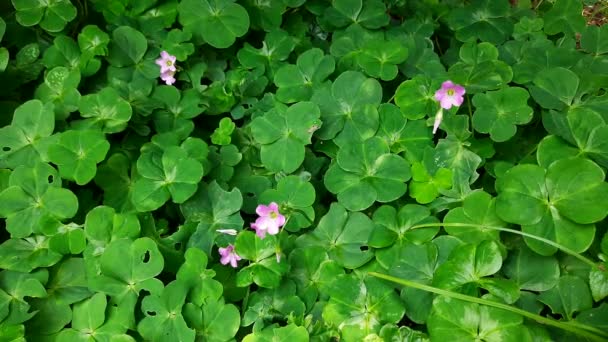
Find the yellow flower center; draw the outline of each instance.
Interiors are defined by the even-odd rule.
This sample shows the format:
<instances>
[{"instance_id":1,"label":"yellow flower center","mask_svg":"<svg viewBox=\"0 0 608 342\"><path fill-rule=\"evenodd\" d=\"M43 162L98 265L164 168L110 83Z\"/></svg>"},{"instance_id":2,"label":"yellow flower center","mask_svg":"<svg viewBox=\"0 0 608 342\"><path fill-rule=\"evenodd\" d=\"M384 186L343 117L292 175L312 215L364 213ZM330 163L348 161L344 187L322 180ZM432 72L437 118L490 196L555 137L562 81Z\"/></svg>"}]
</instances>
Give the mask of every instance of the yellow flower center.
<instances>
[{"instance_id":1,"label":"yellow flower center","mask_svg":"<svg viewBox=\"0 0 608 342\"><path fill-rule=\"evenodd\" d=\"M455 93L454 89L448 89L447 91L447 95L449 96L453 96Z\"/></svg>"},{"instance_id":2,"label":"yellow flower center","mask_svg":"<svg viewBox=\"0 0 608 342\"><path fill-rule=\"evenodd\" d=\"M168 60L166 62L167 67L168 66L172 66L173 65L172 61Z\"/></svg>"},{"instance_id":3,"label":"yellow flower center","mask_svg":"<svg viewBox=\"0 0 608 342\"><path fill-rule=\"evenodd\" d=\"M270 213L270 216L272 219L276 219L278 217L277 213L273 211L273 212Z\"/></svg>"}]
</instances>

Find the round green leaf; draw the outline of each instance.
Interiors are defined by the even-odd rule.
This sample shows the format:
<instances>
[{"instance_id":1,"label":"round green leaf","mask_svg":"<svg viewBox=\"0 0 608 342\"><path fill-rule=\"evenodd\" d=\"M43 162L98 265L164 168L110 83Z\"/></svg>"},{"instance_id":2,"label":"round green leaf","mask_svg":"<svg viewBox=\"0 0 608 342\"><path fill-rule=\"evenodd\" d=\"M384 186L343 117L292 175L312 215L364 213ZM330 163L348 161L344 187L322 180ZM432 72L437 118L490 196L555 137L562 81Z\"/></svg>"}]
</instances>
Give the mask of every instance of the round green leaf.
<instances>
[{"instance_id":1,"label":"round green leaf","mask_svg":"<svg viewBox=\"0 0 608 342\"><path fill-rule=\"evenodd\" d=\"M180 2L178 6L179 18L179 22L183 25L185 30L192 33L195 36L203 38L207 43L216 48L226 48L230 46L235 42L236 38L243 36L249 29L250 20L247 11L240 5L235 3L231 0L185 0Z\"/></svg>"},{"instance_id":2,"label":"round green leaf","mask_svg":"<svg viewBox=\"0 0 608 342\"><path fill-rule=\"evenodd\" d=\"M474 129L482 133L489 133L492 140L498 142L503 142L513 137L517 130L516 125L522 125L527 123L533 118L533 110L527 103L529 97L528 93L524 88L512 87L507 87L497 91L487 92L483 94L476 94L473 98L473 103L476 107L472 122Z\"/></svg>"}]
</instances>

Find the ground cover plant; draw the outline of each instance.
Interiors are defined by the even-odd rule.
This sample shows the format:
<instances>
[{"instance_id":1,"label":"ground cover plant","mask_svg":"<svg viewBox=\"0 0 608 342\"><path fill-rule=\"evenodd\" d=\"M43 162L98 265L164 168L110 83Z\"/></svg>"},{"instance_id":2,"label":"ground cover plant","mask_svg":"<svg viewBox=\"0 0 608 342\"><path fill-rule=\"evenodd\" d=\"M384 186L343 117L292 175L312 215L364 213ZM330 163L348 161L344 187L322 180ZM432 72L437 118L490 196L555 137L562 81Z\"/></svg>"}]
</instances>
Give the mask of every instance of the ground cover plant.
<instances>
[{"instance_id":1,"label":"ground cover plant","mask_svg":"<svg viewBox=\"0 0 608 342\"><path fill-rule=\"evenodd\" d=\"M0 2L0 252L0 341L608 341L608 239L606 221L608 210L608 26L604 26L608 2L589 0L332 0L13 0Z\"/></svg>"}]
</instances>

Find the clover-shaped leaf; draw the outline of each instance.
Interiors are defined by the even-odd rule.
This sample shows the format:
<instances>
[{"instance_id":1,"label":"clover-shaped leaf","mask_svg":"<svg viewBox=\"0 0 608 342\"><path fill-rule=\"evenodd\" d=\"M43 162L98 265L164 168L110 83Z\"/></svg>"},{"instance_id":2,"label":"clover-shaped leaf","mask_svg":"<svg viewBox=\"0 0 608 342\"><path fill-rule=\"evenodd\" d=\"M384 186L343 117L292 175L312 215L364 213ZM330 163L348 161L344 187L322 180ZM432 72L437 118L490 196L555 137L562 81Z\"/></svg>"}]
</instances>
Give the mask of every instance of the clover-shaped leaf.
<instances>
[{"instance_id":1,"label":"clover-shaped leaf","mask_svg":"<svg viewBox=\"0 0 608 342\"><path fill-rule=\"evenodd\" d=\"M395 154L390 153L388 145L378 137L373 137L360 144L354 144L345 146L339 150L336 163L330 166L324 177L324 183L329 191L337 195L339 202L351 211L355 211L367 209L376 201L385 203L395 200L405 194L407 187L406 182L411 178L410 166L403 158Z\"/></svg>"},{"instance_id":2,"label":"clover-shaped leaf","mask_svg":"<svg viewBox=\"0 0 608 342\"><path fill-rule=\"evenodd\" d=\"M326 22L331 25L337 27L343 27L352 24L357 24L370 29L376 29L385 26L389 23L390 19L386 12L386 8L383 2L378 0L338 0L332 2L332 6L326 10L322 18Z\"/></svg>"},{"instance_id":3,"label":"clover-shaped leaf","mask_svg":"<svg viewBox=\"0 0 608 342\"><path fill-rule=\"evenodd\" d=\"M549 109L555 109L560 110L571 105L579 85L579 77L572 71L563 67L546 68L537 73L533 81L534 85L529 87L530 92L535 101L539 103L543 107Z\"/></svg>"},{"instance_id":4,"label":"clover-shaped leaf","mask_svg":"<svg viewBox=\"0 0 608 342\"><path fill-rule=\"evenodd\" d=\"M426 76L418 75L411 79L407 80L400 84L395 93L395 104L398 106L405 117L410 120L417 120L434 114L437 108L437 103L434 97L435 91L440 88L440 82L436 80L432 80Z\"/></svg>"},{"instance_id":5,"label":"clover-shaped leaf","mask_svg":"<svg viewBox=\"0 0 608 342\"><path fill-rule=\"evenodd\" d=\"M495 206L495 198L483 191L476 191L467 195L463 202L463 206L456 208L450 210L444 218L444 223L450 224L451 223L463 224L470 223L474 225L479 225L493 227L502 227L506 224L497 216ZM464 226L450 227L449 225L444 228L447 233L458 238L467 243L477 243L484 240L498 240L500 235L498 231L475 226Z\"/></svg>"},{"instance_id":6,"label":"clover-shaped leaf","mask_svg":"<svg viewBox=\"0 0 608 342\"><path fill-rule=\"evenodd\" d=\"M112 39L110 43L108 59L111 65L117 67L126 67L138 64L142 59L148 48L148 42L145 36L139 31L129 26L120 26L112 32Z\"/></svg>"},{"instance_id":7,"label":"clover-shaped leaf","mask_svg":"<svg viewBox=\"0 0 608 342\"><path fill-rule=\"evenodd\" d=\"M269 341L278 342L301 341L309 341L309 333L305 327L291 324L281 327L279 327L276 323L261 330L245 336L242 342L256 342Z\"/></svg>"},{"instance_id":8,"label":"clover-shaped leaf","mask_svg":"<svg viewBox=\"0 0 608 342\"><path fill-rule=\"evenodd\" d=\"M384 81L389 81L394 79L398 73L397 65L403 63L407 58L409 50L396 40L382 41L373 40L366 43L363 47L361 53L357 56L357 60L360 67L370 76L379 78Z\"/></svg>"},{"instance_id":9,"label":"clover-shaped leaf","mask_svg":"<svg viewBox=\"0 0 608 342\"><path fill-rule=\"evenodd\" d=\"M3 317L3 321L12 324L20 324L30 319L37 312L30 312L30 304L25 299L25 297L36 298L43 298L47 296L47 292L42 282L46 282L44 274L33 274L4 270L0 273L0 296L4 312L9 314Z\"/></svg>"},{"instance_id":10,"label":"clover-shaped leaf","mask_svg":"<svg viewBox=\"0 0 608 342\"><path fill-rule=\"evenodd\" d=\"M314 223L315 213L312 207L315 200L315 189L312 184L301 179L300 177L291 175L283 178L278 183L276 189L270 189L261 194L259 199L260 203L269 203L273 202L280 203L281 207L281 212L287 214L289 218L284 228L290 231L297 231L302 228L308 227Z\"/></svg>"},{"instance_id":11,"label":"clover-shaped leaf","mask_svg":"<svg viewBox=\"0 0 608 342\"><path fill-rule=\"evenodd\" d=\"M186 285L189 289L188 301L196 306L203 306L220 299L222 295L222 284L213 278L217 273L212 270L206 269L208 259L206 254L198 248L187 248L185 255L185 261L180 267L176 275L176 279Z\"/></svg>"},{"instance_id":12,"label":"clover-shaped leaf","mask_svg":"<svg viewBox=\"0 0 608 342\"><path fill-rule=\"evenodd\" d=\"M365 215L361 213L348 213L343 206L337 203L332 203L329 212L321 218L317 227L312 233L300 236L296 242L297 246L302 247L319 246L324 248L331 258L346 268L353 269L361 266L373 258L373 252L365 248L368 244L369 238L374 226L371 220Z\"/></svg>"},{"instance_id":13,"label":"clover-shaped leaf","mask_svg":"<svg viewBox=\"0 0 608 342\"><path fill-rule=\"evenodd\" d=\"M187 60L188 56L192 55L195 49L193 44L189 42L193 35L189 32L185 32L178 29L172 29L167 35L162 45L162 50L166 51L170 54L176 56L177 61L183 62Z\"/></svg>"},{"instance_id":14,"label":"clover-shaped leaf","mask_svg":"<svg viewBox=\"0 0 608 342\"><path fill-rule=\"evenodd\" d=\"M87 239L89 243L89 248L92 249L92 255L100 255L111 241L124 238L134 239L138 237L140 232L140 224L136 215L132 214L116 213L114 209L106 206L97 206L87 213L85 220L84 228Z\"/></svg>"},{"instance_id":15,"label":"clover-shaped leaf","mask_svg":"<svg viewBox=\"0 0 608 342\"><path fill-rule=\"evenodd\" d=\"M229 145L231 142L231 136L236 126L234 122L229 118L222 118L219 123L219 127L215 130L211 136L212 143L219 145Z\"/></svg>"},{"instance_id":16,"label":"clover-shaped leaf","mask_svg":"<svg viewBox=\"0 0 608 342\"><path fill-rule=\"evenodd\" d=\"M332 74L335 68L335 62L333 56L324 56L322 49L314 48L300 54L295 65L290 64L284 66L277 70L274 77L274 84L278 87L276 95L277 99L285 103L290 103L309 100L313 94L313 90L320 84L325 81L328 76Z\"/></svg>"},{"instance_id":17,"label":"clover-shaped leaf","mask_svg":"<svg viewBox=\"0 0 608 342\"><path fill-rule=\"evenodd\" d=\"M66 119L70 114L78 109L78 104L81 96L77 88L81 79L80 73L77 69L71 70L61 66L50 69L45 75L45 82L39 86L36 90L35 96L39 99L46 103L52 103L54 108L56 119Z\"/></svg>"},{"instance_id":18,"label":"clover-shaped leaf","mask_svg":"<svg viewBox=\"0 0 608 342\"><path fill-rule=\"evenodd\" d=\"M436 146L433 161L438 168L445 168L451 170L452 174L452 189L445 192L451 196L459 198L471 191L470 186L479 176L476 170L482 164L482 158L478 155L470 150L468 146L449 135L447 139L441 139Z\"/></svg>"},{"instance_id":19,"label":"clover-shaped leaf","mask_svg":"<svg viewBox=\"0 0 608 342\"><path fill-rule=\"evenodd\" d=\"M249 29L250 20L247 12L241 5L237 4L230 0L184 0L178 4L179 21L184 27L185 31L190 32L196 37L204 39L207 43L216 48L226 48L230 46L235 42L236 38L243 36Z\"/></svg>"},{"instance_id":20,"label":"clover-shaped leaf","mask_svg":"<svg viewBox=\"0 0 608 342\"><path fill-rule=\"evenodd\" d=\"M79 110L82 117L87 118L83 124L89 127L99 128L105 133L116 133L125 129L129 120L131 119L132 111L131 105L127 101L123 99L115 89L110 87L106 87L99 91L98 93L84 96L80 99Z\"/></svg>"},{"instance_id":21,"label":"clover-shaped leaf","mask_svg":"<svg viewBox=\"0 0 608 342\"><path fill-rule=\"evenodd\" d=\"M412 165L411 171L412 173L412 181L410 184L410 196L415 199L418 203L425 204L431 203L433 200L439 196L441 190L445 190L450 188L452 184L452 173L449 169L439 168L431 177L423 163L417 162Z\"/></svg>"},{"instance_id":22,"label":"clover-shaped leaf","mask_svg":"<svg viewBox=\"0 0 608 342\"><path fill-rule=\"evenodd\" d=\"M17 22L23 26L29 27L38 24L45 30L49 32L61 32L69 22L76 18L77 10L75 6L68 0L58 0L46 2L42 2L35 0L12 0L12 4L17 11L16 16Z\"/></svg>"},{"instance_id":23,"label":"clover-shaped leaf","mask_svg":"<svg viewBox=\"0 0 608 342\"><path fill-rule=\"evenodd\" d=\"M595 229L594 223L603 220L608 213L608 198L600 195L608 191L608 183L604 182L605 175L603 170L590 160L576 157L558 160L550 165L547 170L534 165L518 165L507 171L505 175L497 180L496 186L498 193L496 204L496 211L499 217L505 221L522 225L522 230L527 233L549 239L580 253L586 250L593 240ZM543 255L555 254L556 248L535 240L525 238L527 245L536 252Z\"/></svg>"},{"instance_id":24,"label":"clover-shaped leaf","mask_svg":"<svg viewBox=\"0 0 608 342\"><path fill-rule=\"evenodd\" d=\"M488 341L502 340L503 341L518 341L528 333L523 325L523 317L518 314L508 311L478 304L450 298L443 296L439 296L433 302L431 315L428 320L429 335L432 340L452 340L467 341L477 339L482 339Z\"/></svg>"},{"instance_id":25,"label":"clover-shaped leaf","mask_svg":"<svg viewBox=\"0 0 608 342\"><path fill-rule=\"evenodd\" d=\"M405 159L411 162L420 161L423 159L425 149L432 146L432 132L426 124L426 120L415 120L407 121L401 111L395 106L391 104L385 103L379 106L380 123L376 136L384 140L390 147L391 152L396 153L405 152Z\"/></svg>"},{"instance_id":26,"label":"clover-shaped leaf","mask_svg":"<svg viewBox=\"0 0 608 342\"><path fill-rule=\"evenodd\" d=\"M501 60L498 60L498 49L490 43L484 42L478 44L474 42L470 42L462 45L459 52L460 61L450 67L448 73L451 80L456 83L464 86L469 94L498 89L510 82L513 76L513 72L509 66Z\"/></svg>"},{"instance_id":27,"label":"clover-shaped leaf","mask_svg":"<svg viewBox=\"0 0 608 342\"><path fill-rule=\"evenodd\" d=\"M200 162L188 156L187 152L181 148L176 146L172 146L165 149L162 153L150 152L142 154L137 162L137 170L142 177L135 182L134 186L132 199L134 204L139 211L148 211L157 209L163 205L171 197L174 203L183 203L197 191L198 185L203 175L203 167Z\"/></svg>"},{"instance_id":28,"label":"clover-shaped leaf","mask_svg":"<svg viewBox=\"0 0 608 342\"><path fill-rule=\"evenodd\" d=\"M581 14L583 6L581 2L574 0L564 0L555 2L550 10L543 17L545 23L544 28L545 34L552 35L562 32L569 35L573 35L576 33L582 32L585 26L585 20Z\"/></svg>"},{"instance_id":29,"label":"clover-shaped leaf","mask_svg":"<svg viewBox=\"0 0 608 342\"><path fill-rule=\"evenodd\" d=\"M187 287L181 282L177 280L170 283L164 288L160 294L152 294L145 297L142 301L142 310L145 316L138 324L137 329L144 339L154 341L176 338L181 341L193 341L195 336L195 331L188 326L182 314L182 310L188 291Z\"/></svg>"},{"instance_id":30,"label":"clover-shaped leaf","mask_svg":"<svg viewBox=\"0 0 608 342\"><path fill-rule=\"evenodd\" d=\"M344 339L353 340L361 340L366 336L372 333L378 333L382 324L399 322L403 316L405 311L402 303L392 287L378 279L371 277L360 279L354 274L337 276L327 291L330 298L323 310L323 319L339 326Z\"/></svg>"},{"instance_id":31,"label":"clover-shaped leaf","mask_svg":"<svg viewBox=\"0 0 608 342\"><path fill-rule=\"evenodd\" d=\"M377 80L365 77L362 73L354 71L347 71L338 76L331 86L325 86L318 89L313 95L311 101L317 104L321 110L321 118L324 124L315 135L324 140L334 139L338 135L337 144L345 144L353 139L364 140L373 136L378 126L378 115L377 108L381 101L382 95L382 88Z\"/></svg>"},{"instance_id":32,"label":"clover-shaped leaf","mask_svg":"<svg viewBox=\"0 0 608 342\"><path fill-rule=\"evenodd\" d=\"M49 147L48 154L50 161L59 166L59 170L62 177L66 179L73 180L80 185L84 185L93 179L97 171L97 163L103 161L110 147L109 143L102 132L95 130L70 130L61 134L58 142Z\"/></svg>"},{"instance_id":33,"label":"clover-shaped leaf","mask_svg":"<svg viewBox=\"0 0 608 342\"><path fill-rule=\"evenodd\" d=\"M215 181L210 184L201 183L197 192L188 200L180 206L181 212L188 221L198 223L196 230L190 238L188 242L188 247L197 247L210 254L213 247L217 229L228 229L241 230L243 226L244 222L241 216L240 211L243 204L243 197L239 189L235 188L230 191L223 190Z\"/></svg>"},{"instance_id":34,"label":"clover-shaped leaf","mask_svg":"<svg viewBox=\"0 0 608 342\"><path fill-rule=\"evenodd\" d=\"M588 25L582 33L581 38L581 47L586 51L595 55L602 55L608 53L608 42L607 44L608 27L604 26L600 26Z\"/></svg>"},{"instance_id":35,"label":"clover-shaped leaf","mask_svg":"<svg viewBox=\"0 0 608 342\"><path fill-rule=\"evenodd\" d=\"M135 341L132 337L126 334L127 328L116 322L109 321L106 317L107 298L105 294L97 293L90 298L74 305L71 327L63 330L57 336L57 341L79 341L84 338L80 336L90 334L96 336L96 339L102 339L126 341Z\"/></svg>"},{"instance_id":36,"label":"clover-shaped leaf","mask_svg":"<svg viewBox=\"0 0 608 342\"><path fill-rule=\"evenodd\" d=\"M81 31L78 36L78 44L80 48L82 54L86 56L106 56L108 52L107 47L110 41L110 38L108 34L95 25L86 25Z\"/></svg>"},{"instance_id":37,"label":"clover-shaped leaf","mask_svg":"<svg viewBox=\"0 0 608 342\"><path fill-rule=\"evenodd\" d=\"M100 188L104 190L104 196L103 204L110 206L122 212L129 212L135 210L131 200L132 192L132 181L130 175L130 170L135 170L135 163L130 160L125 154L117 153L112 155L103 163L99 165L94 181Z\"/></svg>"},{"instance_id":38,"label":"clover-shaped leaf","mask_svg":"<svg viewBox=\"0 0 608 342\"><path fill-rule=\"evenodd\" d=\"M306 309L304 304L300 298L296 295L296 284L290 280L286 280L277 289L264 289L253 294L249 297L247 309L243 315L243 320L242 325L247 326L253 323L259 324L269 320L274 316L287 316L292 315L299 317L305 313Z\"/></svg>"},{"instance_id":39,"label":"clover-shaped leaf","mask_svg":"<svg viewBox=\"0 0 608 342\"><path fill-rule=\"evenodd\" d=\"M489 0L474 0L466 6L461 8L457 8L450 12L448 18L448 23L451 29L456 31L456 38L463 42L474 40L478 38L482 41L494 44L499 44L505 41L511 34L513 30L513 22L508 18L510 13L510 7L508 3L504 2Z\"/></svg>"},{"instance_id":40,"label":"clover-shaped leaf","mask_svg":"<svg viewBox=\"0 0 608 342\"><path fill-rule=\"evenodd\" d=\"M298 169L304 160L305 152L305 146L311 143L311 137L313 132L310 130L313 125L318 125L320 114L319 108L313 102L300 102L285 109L277 108L253 120L251 127L254 139L261 144L261 160L268 169L275 172L282 171L287 173L291 173Z\"/></svg>"},{"instance_id":41,"label":"clover-shaped leaf","mask_svg":"<svg viewBox=\"0 0 608 342\"><path fill-rule=\"evenodd\" d=\"M129 295L138 294L140 290L145 289L150 292L155 293L162 288L162 282L154 277L158 275L163 270L164 264L164 260L156 244L151 238L143 237L136 240L126 239L125 238L112 241L105 249L100 257L98 274L89 274L89 289L106 293L119 299L125 298Z\"/></svg>"},{"instance_id":42,"label":"clover-shaped leaf","mask_svg":"<svg viewBox=\"0 0 608 342\"><path fill-rule=\"evenodd\" d=\"M575 312L586 310L592 308L592 299L588 284L580 277L572 275L563 275L559 280L555 286L549 290L544 292L539 295L538 300L548 305L553 313L562 315L566 319L571 320Z\"/></svg>"},{"instance_id":43,"label":"clover-shaped leaf","mask_svg":"<svg viewBox=\"0 0 608 342\"><path fill-rule=\"evenodd\" d=\"M232 304L225 304L223 300L219 299L208 300L202 307L197 307L191 303L187 303L184 308L184 316L188 325L195 329L197 338L200 338L211 341L228 341L235 337L240 326L240 313L237 307Z\"/></svg>"},{"instance_id":44,"label":"clover-shaped leaf","mask_svg":"<svg viewBox=\"0 0 608 342\"><path fill-rule=\"evenodd\" d=\"M546 291L554 287L557 283L559 278L560 272L559 264L557 258L553 256L542 256L532 251L523 244L510 252L509 256L505 262L503 269L505 275L516 282L520 289L535 291Z\"/></svg>"},{"instance_id":45,"label":"clover-shaped leaf","mask_svg":"<svg viewBox=\"0 0 608 342\"><path fill-rule=\"evenodd\" d=\"M512 87L508 87L495 91L477 94L473 98L473 103L476 107L472 122L473 127L478 131L484 133L489 133L492 140L498 142L503 142L513 137L517 130L516 125L522 125L527 123L533 118L533 110L527 103L529 96L528 92L524 88Z\"/></svg>"},{"instance_id":46,"label":"clover-shaped leaf","mask_svg":"<svg viewBox=\"0 0 608 342\"><path fill-rule=\"evenodd\" d=\"M44 103L39 100L30 100L17 107L14 113L11 125L0 128L0 167L7 168L15 168L18 166L31 166L42 160L41 155L46 157L46 149L45 144L53 132L55 127L55 117L52 104L48 103Z\"/></svg>"},{"instance_id":47,"label":"clover-shaped leaf","mask_svg":"<svg viewBox=\"0 0 608 342\"><path fill-rule=\"evenodd\" d=\"M41 267L48 267L56 264L61 260L62 255L50 249L48 241L51 239L43 235L37 235L22 239L13 238L5 240L0 246L0 268L10 270L22 272L30 272L35 269Z\"/></svg>"},{"instance_id":48,"label":"clover-shaped leaf","mask_svg":"<svg viewBox=\"0 0 608 342\"><path fill-rule=\"evenodd\" d=\"M373 217L374 224L376 225L370 237L370 245L375 248L382 248L394 245L398 248L402 247L402 243L408 242L421 243L429 241L438 233L440 227L429 227L422 229L411 229L414 225L421 224L438 223L438 220L432 216L428 208L414 204L407 204L397 211L394 207L388 205L384 205L380 207L374 212ZM391 259L394 255L395 250L387 249L377 250L377 258L382 265L383 261Z\"/></svg>"},{"instance_id":49,"label":"clover-shaped leaf","mask_svg":"<svg viewBox=\"0 0 608 342\"><path fill-rule=\"evenodd\" d=\"M275 256L276 252L276 239L272 236L268 236L262 239L251 231L244 231L237 236L235 247L236 253L244 259L252 262L237 273L236 282L239 287L247 286L254 283L261 287L268 288L274 288L278 287L284 274L289 270L289 266L285 260L281 261Z\"/></svg>"},{"instance_id":50,"label":"clover-shaped leaf","mask_svg":"<svg viewBox=\"0 0 608 342\"><path fill-rule=\"evenodd\" d=\"M252 28L267 31L267 32L280 27L283 19L283 15L286 10L286 5L285 1L278 1L262 2L254 0L246 0L243 4L250 16ZM289 6L293 8L297 6Z\"/></svg>"},{"instance_id":51,"label":"clover-shaped leaf","mask_svg":"<svg viewBox=\"0 0 608 342\"><path fill-rule=\"evenodd\" d=\"M6 230L15 238L29 236L32 232L39 233L46 228L58 227L60 221L74 216L78 208L78 199L70 190L61 188L61 179L56 170L47 164L40 163L30 167L22 166L15 169L9 179L9 187L0 193L0 217L6 218Z\"/></svg>"},{"instance_id":52,"label":"clover-shaped leaf","mask_svg":"<svg viewBox=\"0 0 608 342\"><path fill-rule=\"evenodd\" d=\"M237 52L237 57L240 63L247 68L253 69L254 68L263 67L272 74L275 69L279 66L281 62L286 60L295 47L296 40L285 31L280 29L275 29L266 34L266 35L261 48L257 49L246 42L245 46Z\"/></svg>"}]
</instances>

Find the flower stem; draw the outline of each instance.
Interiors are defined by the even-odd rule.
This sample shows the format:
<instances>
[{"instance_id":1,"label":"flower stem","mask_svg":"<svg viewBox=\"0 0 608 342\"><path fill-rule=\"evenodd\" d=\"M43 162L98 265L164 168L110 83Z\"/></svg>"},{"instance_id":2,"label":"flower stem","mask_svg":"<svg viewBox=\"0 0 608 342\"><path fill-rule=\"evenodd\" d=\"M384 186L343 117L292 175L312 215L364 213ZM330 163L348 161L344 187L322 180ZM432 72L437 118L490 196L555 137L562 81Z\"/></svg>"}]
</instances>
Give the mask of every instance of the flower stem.
<instances>
[{"instance_id":1,"label":"flower stem","mask_svg":"<svg viewBox=\"0 0 608 342\"><path fill-rule=\"evenodd\" d=\"M505 310L522 316L543 324L562 329L577 335L586 337L592 340L599 341L607 341L608 334L594 327L588 326L581 324L573 324L566 322L562 322L551 319L505 304L476 297L466 295L459 293L430 286L387 275L374 272L367 273L373 276L403 285L444 296L453 298L469 302L493 307Z\"/></svg>"},{"instance_id":2,"label":"flower stem","mask_svg":"<svg viewBox=\"0 0 608 342\"><path fill-rule=\"evenodd\" d=\"M598 268L597 264L593 261L574 251L568 248L553 241L544 238L520 231L503 227L499 227L475 224L463 223L430 223L426 224L422 224L416 225L409 229L416 229L432 227L472 227L507 232L519 235L540 241L548 245L555 247L560 250L578 259L587 264L593 268Z\"/></svg>"}]
</instances>

